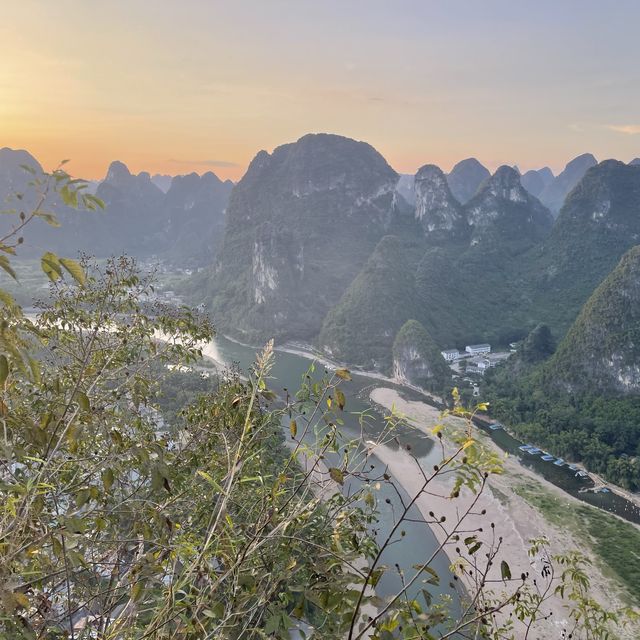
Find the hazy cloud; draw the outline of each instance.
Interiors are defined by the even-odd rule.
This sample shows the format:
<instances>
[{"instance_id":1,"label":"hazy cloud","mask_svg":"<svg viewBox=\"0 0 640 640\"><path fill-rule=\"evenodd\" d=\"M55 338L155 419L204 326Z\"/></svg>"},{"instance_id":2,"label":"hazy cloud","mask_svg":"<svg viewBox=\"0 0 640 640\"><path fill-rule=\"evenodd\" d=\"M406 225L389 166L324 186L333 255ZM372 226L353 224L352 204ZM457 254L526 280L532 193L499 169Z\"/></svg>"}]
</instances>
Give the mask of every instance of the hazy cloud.
<instances>
[{"instance_id":1,"label":"hazy cloud","mask_svg":"<svg viewBox=\"0 0 640 640\"><path fill-rule=\"evenodd\" d=\"M628 124L624 125L606 125L606 128L610 130L628 135L635 135L640 134L640 124Z\"/></svg>"},{"instance_id":2,"label":"hazy cloud","mask_svg":"<svg viewBox=\"0 0 640 640\"><path fill-rule=\"evenodd\" d=\"M216 167L229 168L237 167L240 165L238 163L222 160L204 159L200 160L194 159L180 159L170 158L168 161L175 164L187 165L208 166Z\"/></svg>"}]
</instances>

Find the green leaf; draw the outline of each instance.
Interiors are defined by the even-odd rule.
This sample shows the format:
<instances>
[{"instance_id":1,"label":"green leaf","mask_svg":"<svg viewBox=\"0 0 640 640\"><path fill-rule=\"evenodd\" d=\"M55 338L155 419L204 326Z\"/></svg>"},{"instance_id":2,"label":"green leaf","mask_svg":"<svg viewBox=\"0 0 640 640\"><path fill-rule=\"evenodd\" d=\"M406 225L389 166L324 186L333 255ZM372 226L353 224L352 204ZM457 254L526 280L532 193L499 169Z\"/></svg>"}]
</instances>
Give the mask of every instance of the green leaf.
<instances>
[{"instance_id":1,"label":"green leaf","mask_svg":"<svg viewBox=\"0 0 640 640\"><path fill-rule=\"evenodd\" d=\"M14 299L7 291L0 289L0 302L5 306L10 309L16 309L16 303Z\"/></svg>"},{"instance_id":2,"label":"green leaf","mask_svg":"<svg viewBox=\"0 0 640 640\"><path fill-rule=\"evenodd\" d=\"M90 490L85 488L78 491L76 498L76 504L78 508L82 507L83 505L87 503L90 497Z\"/></svg>"},{"instance_id":3,"label":"green leaf","mask_svg":"<svg viewBox=\"0 0 640 640\"><path fill-rule=\"evenodd\" d=\"M264 632L268 635L273 634L279 629L281 621L281 616L279 612L274 614L270 617L267 620L264 628Z\"/></svg>"},{"instance_id":4,"label":"green leaf","mask_svg":"<svg viewBox=\"0 0 640 640\"><path fill-rule=\"evenodd\" d=\"M54 214L45 212L40 212L36 215L41 218L51 226L57 228L59 228L61 225L57 218Z\"/></svg>"},{"instance_id":5,"label":"green leaf","mask_svg":"<svg viewBox=\"0 0 640 640\"><path fill-rule=\"evenodd\" d=\"M139 602L142 598L144 594L144 585L143 581L139 580L132 586L131 593L131 599L135 602Z\"/></svg>"},{"instance_id":6,"label":"green leaf","mask_svg":"<svg viewBox=\"0 0 640 640\"><path fill-rule=\"evenodd\" d=\"M104 209L106 204L99 198L93 195L89 194L82 194L83 203L84 207L89 210Z\"/></svg>"},{"instance_id":7,"label":"green leaf","mask_svg":"<svg viewBox=\"0 0 640 640\"><path fill-rule=\"evenodd\" d=\"M223 490L222 488L215 480L210 474L202 470L197 470L197 474L206 480L212 486L218 491L222 492Z\"/></svg>"},{"instance_id":8,"label":"green leaf","mask_svg":"<svg viewBox=\"0 0 640 640\"><path fill-rule=\"evenodd\" d=\"M13 269L10 264L9 258L4 255L0 255L0 268L1 268L10 275L13 279L17 281L16 275Z\"/></svg>"},{"instance_id":9,"label":"green leaf","mask_svg":"<svg viewBox=\"0 0 640 640\"><path fill-rule=\"evenodd\" d=\"M432 577L427 580L427 584L439 585L440 581L440 578L438 574L432 567L427 564L423 564L421 565L413 565L413 569L414 568L419 571L423 571L427 573Z\"/></svg>"},{"instance_id":10,"label":"green leaf","mask_svg":"<svg viewBox=\"0 0 640 640\"><path fill-rule=\"evenodd\" d=\"M41 258L41 268L51 281L55 281L62 277L62 271L59 259L56 255L51 252L46 252Z\"/></svg>"},{"instance_id":11,"label":"green leaf","mask_svg":"<svg viewBox=\"0 0 640 640\"><path fill-rule=\"evenodd\" d=\"M66 270L80 285L84 285L86 281L86 277L84 271L81 266L77 261L67 258L60 258L59 261L60 263Z\"/></svg>"},{"instance_id":12,"label":"green leaf","mask_svg":"<svg viewBox=\"0 0 640 640\"><path fill-rule=\"evenodd\" d=\"M9 372L8 360L5 355L0 355L0 385L4 385L7 379Z\"/></svg>"},{"instance_id":13,"label":"green leaf","mask_svg":"<svg viewBox=\"0 0 640 640\"><path fill-rule=\"evenodd\" d=\"M474 554L481 548L482 544L482 542L478 542L471 546L468 550L469 555L473 555Z\"/></svg>"},{"instance_id":14,"label":"green leaf","mask_svg":"<svg viewBox=\"0 0 640 640\"><path fill-rule=\"evenodd\" d=\"M114 480L114 474L112 468L108 468L103 471L102 476L102 480L105 491L109 491L113 484Z\"/></svg>"},{"instance_id":15,"label":"green leaf","mask_svg":"<svg viewBox=\"0 0 640 640\"><path fill-rule=\"evenodd\" d=\"M66 185L61 188L59 192L64 204L68 206L73 208L77 208L78 204L78 194L76 190Z\"/></svg>"},{"instance_id":16,"label":"green leaf","mask_svg":"<svg viewBox=\"0 0 640 640\"><path fill-rule=\"evenodd\" d=\"M329 474L332 480L342 485L344 482L344 474L340 469L333 467L329 469Z\"/></svg>"},{"instance_id":17,"label":"green leaf","mask_svg":"<svg viewBox=\"0 0 640 640\"><path fill-rule=\"evenodd\" d=\"M28 362L32 375L32 379L36 384L40 384L41 378L40 363L34 358L28 356Z\"/></svg>"},{"instance_id":18,"label":"green leaf","mask_svg":"<svg viewBox=\"0 0 640 640\"><path fill-rule=\"evenodd\" d=\"M509 566L507 562L503 560L501 563L501 575L503 580L510 580L511 578L511 571Z\"/></svg>"},{"instance_id":19,"label":"green leaf","mask_svg":"<svg viewBox=\"0 0 640 640\"><path fill-rule=\"evenodd\" d=\"M385 573L385 569L384 568L380 568L371 572L371 576L369 582L370 585L375 588L377 585L380 579L384 574Z\"/></svg>"},{"instance_id":20,"label":"green leaf","mask_svg":"<svg viewBox=\"0 0 640 640\"><path fill-rule=\"evenodd\" d=\"M85 411L90 411L90 402L88 396L83 392L77 391L74 397L74 399L78 404L81 409Z\"/></svg>"}]
</instances>

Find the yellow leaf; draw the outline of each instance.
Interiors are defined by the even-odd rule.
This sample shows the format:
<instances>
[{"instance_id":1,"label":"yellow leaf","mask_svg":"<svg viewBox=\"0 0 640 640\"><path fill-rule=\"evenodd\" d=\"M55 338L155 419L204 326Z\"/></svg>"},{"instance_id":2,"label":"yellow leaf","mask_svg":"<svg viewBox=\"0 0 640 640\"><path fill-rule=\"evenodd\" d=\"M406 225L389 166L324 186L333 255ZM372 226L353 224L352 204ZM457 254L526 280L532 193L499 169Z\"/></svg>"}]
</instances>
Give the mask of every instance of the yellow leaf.
<instances>
[{"instance_id":1,"label":"yellow leaf","mask_svg":"<svg viewBox=\"0 0 640 640\"><path fill-rule=\"evenodd\" d=\"M342 379L347 381L351 381L352 379L350 372L346 369L342 368L335 371L336 375Z\"/></svg>"},{"instance_id":2,"label":"yellow leaf","mask_svg":"<svg viewBox=\"0 0 640 640\"><path fill-rule=\"evenodd\" d=\"M335 391L335 395L336 401L341 411L344 409L346 403L346 399L344 394L341 390L336 388Z\"/></svg>"},{"instance_id":3,"label":"yellow leaf","mask_svg":"<svg viewBox=\"0 0 640 640\"><path fill-rule=\"evenodd\" d=\"M438 424L436 425L435 425L431 431L431 432L433 435L437 435L443 428L444 425L442 424Z\"/></svg>"},{"instance_id":4,"label":"yellow leaf","mask_svg":"<svg viewBox=\"0 0 640 640\"><path fill-rule=\"evenodd\" d=\"M47 252L41 256L41 267L45 274L48 276L50 280L55 281L59 279L62 275L62 271L59 259L56 255L50 252Z\"/></svg>"},{"instance_id":5,"label":"yellow leaf","mask_svg":"<svg viewBox=\"0 0 640 640\"><path fill-rule=\"evenodd\" d=\"M22 607L26 609L29 607L30 603L29 599L24 593L20 592L14 592L13 595L14 600Z\"/></svg>"},{"instance_id":6,"label":"yellow leaf","mask_svg":"<svg viewBox=\"0 0 640 640\"><path fill-rule=\"evenodd\" d=\"M464 450L471 446L473 443L474 445L474 440L472 439L468 439L463 445L462 449Z\"/></svg>"},{"instance_id":7,"label":"yellow leaf","mask_svg":"<svg viewBox=\"0 0 640 640\"><path fill-rule=\"evenodd\" d=\"M67 258L60 258L59 262L75 280L81 285L85 285L85 275L84 271L81 266L77 261Z\"/></svg>"},{"instance_id":8,"label":"yellow leaf","mask_svg":"<svg viewBox=\"0 0 640 640\"><path fill-rule=\"evenodd\" d=\"M293 418L290 422L290 428L291 438L295 438L297 434L297 424L296 422Z\"/></svg>"}]
</instances>

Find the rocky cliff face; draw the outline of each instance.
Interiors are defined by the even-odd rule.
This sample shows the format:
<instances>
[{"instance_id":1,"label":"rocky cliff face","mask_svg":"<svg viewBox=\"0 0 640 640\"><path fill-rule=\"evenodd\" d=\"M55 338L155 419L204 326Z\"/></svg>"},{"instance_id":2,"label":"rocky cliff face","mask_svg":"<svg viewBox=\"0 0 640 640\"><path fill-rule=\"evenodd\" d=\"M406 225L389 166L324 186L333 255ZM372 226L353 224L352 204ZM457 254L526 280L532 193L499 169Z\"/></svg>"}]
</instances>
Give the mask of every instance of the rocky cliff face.
<instances>
[{"instance_id":1,"label":"rocky cliff face","mask_svg":"<svg viewBox=\"0 0 640 640\"><path fill-rule=\"evenodd\" d=\"M579 156L570 161L559 175L543 189L539 196L541 201L554 215L559 212L567 196L571 191L579 182L585 174L587 170L597 164L595 157L590 152Z\"/></svg>"},{"instance_id":2,"label":"rocky cliff face","mask_svg":"<svg viewBox=\"0 0 640 640\"><path fill-rule=\"evenodd\" d=\"M410 206L415 206L415 176L411 174L401 174L395 189L405 200Z\"/></svg>"},{"instance_id":3,"label":"rocky cliff face","mask_svg":"<svg viewBox=\"0 0 640 640\"><path fill-rule=\"evenodd\" d=\"M173 176L165 174L154 174L151 178L151 180L155 186L157 186L163 193L167 193L171 186Z\"/></svg>"},{"instance_id":4,"label":"rocky cliff face","mask_svg":"<svg viewBox=\"0 0 640 640\"><path fill-rule=\"evenodd\" d=\"M451 371L441 354L440 350L422 324L414 320L409 320L400 329L393 343L393 374L396 379L404 383L408 383L438 393L443 393L446 387L451 387Z\"/></svg>"},{"instance_id":5,"label":"rocky cliff face","mask_svg":"<svg viewBox=\"0 0 640 640\"><path fill-rule=\"evenodd\" d=\"M484 180L490 176L490 172L475 158L468 158L457 163L447 177L447 181L450 189L454 197L462 204L466 203L475 193Z\"/></svg>"},{"instance_id":6,"label":"rocky cliff face","mask_svg":"<svg viewBox=\"0 0 640 640\"><path fill-rule=\"evenodd\" d=\"M450 240L458 240L466 238L468 233L468 226L461 206L451 193L446 176L436 165L425 165L419 169L415 177L415 217L420 222L427 240L434 243Z\"/></svg>"},{"instance_id":7,"label":"rocky cliff face","mask_svg":"<svg viewBox=\"0 0 640 640\"><path fill-rule=\"evenodd\" d=\"M554 384L559 385L568 392L581 391L640 395L640 245L628 251L614 270L592 294L546 368L547 375Z\"/></svg>"},{"instance_id":8,"label":"rocky cliff face","mask_svg":"<svg viewBox=\"0 0 640 640\"><path fill-rule=\"evenodd\" d=\"M213 306L225 329L248 340L260 340L271 335L283 338L309 338L316 335L327 312L339 299L394 220L397 196L395 189L399 177L370 145L334 135L315 134L305 136L296 142L278 147L272 154L262 151L254 158L245 175L233 191L228 208L221 258L212 283L215 293Z\"/></svg>"},{"instance_id":9,"label":"rocky cliff face","mask_svg":"<svg viewBox=\"0 0 640 640\"><path fill-rule=\"evenodd\" d=\"M471 244L497 248L510 253L519 253L539 241L547 235L553 223L551 213L521 186L519 173L511 167L501 166L482 186L465 208L468 221L471 227Z\"/></svg>"}]
</instances>

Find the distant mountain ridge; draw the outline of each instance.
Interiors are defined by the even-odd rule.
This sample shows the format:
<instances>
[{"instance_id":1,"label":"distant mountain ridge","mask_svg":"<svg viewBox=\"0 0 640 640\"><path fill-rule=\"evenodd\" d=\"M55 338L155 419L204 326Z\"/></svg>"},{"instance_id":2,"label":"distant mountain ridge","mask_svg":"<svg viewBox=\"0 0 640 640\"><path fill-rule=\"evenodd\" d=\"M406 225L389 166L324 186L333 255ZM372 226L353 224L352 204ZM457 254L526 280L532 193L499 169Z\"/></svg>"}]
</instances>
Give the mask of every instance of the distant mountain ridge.
<instances>
[{"instance_id":1,"label":"distant mountain ridge","mask_svg":"<svg viewBox=\"0 0 640 640\"><path fill-rule=\"evenodd\" d=\"M589 153L571 161L556 179L547 168L523 174L505 164L490 175L476 159L463 160L447 175L435 165L423 165L414 176L399 176L371 145L331 134L311 134L269 152L258 152L239 184L219 180L213 173L173 177L165 194L146 171L134 176L122 162L114 162L96 192L108 205L105 213L83 214L67 210L58 202L51 203L62 219L64 232L41 225L34 233L34 250L63 247L67 254L81 247L102 256L125 251L149 259L164 258L182 266L209 267L191 287L192 299L211 308L216 324L230 335L256 344L273 335L281 341L295 338L313 342L339 360L393 373L393 344L402 326L411 319L420 324L434 343L443 348L484 341L500 346L522 338L542 322L555 340L562 338L591 294L631 246L640 243L640 166L613 161L596 162ZM20 163L38 164L28 153L0 150L0 189L7 193L26 183ZM556 219L533 193L544 183L541 194L571 188ZM451 185L462 177L466 192L456 198Z\"/></svg>"},{"instance_id":2,"label":"distant mountain ridge","mask_svg":"<svg viewBox=\"0 0 640 640\"><path fill-rule=\"evenodd\" d=\"M550 213L520 185L518 173L510 167L502 167L482 183L475 196L464 207L454 198L442 171L434 165L425 165L416 173L414 226L405 225L406 234L384 239L374 253L372 259L355 278L339 302L327 315L319 339L319 345L333 356L357 364L390 372L391 349L395 336L405 321L414 319L422 324L427 332L440 346L452 346L465 339L486 340L488 335L502 342L512 339L517 332L517 324L507 329L504 336L495 335L495 306L504 302L505 290L511 291L510 279L502 274L512 271L511 262L542 240L550 230L553 221ZM464 306L472 308L470 313L465 313Z\"/></svg>"},{"instance_id":3,"label":"distant mountain ridge","mask_svg":"<svg viewBox=\"0 0 640 640\"><path fill-rule=\"evenodd\" d=\"M398 176L370 146L337 136L317 133L276 149L271 155L260 151L233 193L217 264L203 293L222 329L241 339L258 342L273 334L280 340L295 338L313 341L336 359L392 373L392 345L403 323L414 318L441 348L482 340L501 346L523 337L539 323L547 323L556 338L561 337L595 287L604 278L637 235L633 211L621 212L636 201L636 166L604 163L589 169L572 190L556 222L548 209L524 187L518 170L505 165L484 179L464 205L452 194L449 177L434 165L423 165L412 179ZM566 186L592 159L585 156L569 163L560 183ZM612 193L610 210L591 196L606 184ZM547 168L534 173L547 187L557 182ZM458 163L478 170L477 160ZM583 212L584 222L573 221L577 210ZM626 167L628 175L620 177L618 165Z\"/></svg>"},{"instance_id":4,"label":"distant mountain ridge","mask_svg":"<svg viewBox=\"0 0 640 640\"><path fill-rule=\"evenodd\" d=\"M552 213L557 214L562 206L566 197L582 178L588 169L596 165L597 161L593 155L589 153L585 153L575 158L568 163L560 174L547 184L540 193L539 197L541 201Z\"/></svg>"},{"instance_id":5,"label":"distant mountain ridge","mask_svg":"<svg viewBox=\"0 0 640 640\"><path fill-rule=\"evenodd\" d=\"M538 198L544 190L554 179L554 175L549 167L545 167L538 170L529 170L521 176L521 184L530 194Z\"/></svg>"},{"instance_id":6,"label":"distant mountain ridge","mask_svg":"<svg viewBox=\"0 0 640 640\"><path fill-rule=\"evenodd\" d=\"M485 167L475 158L468 158L459 162L455 165L447 176L447 181L452 194L461 204L465 204L476 192L483 181L487 179L490 175L489 170Z\"/></svg>"},{"instance_id":7,"label":"distant mountain ridge","mask_svg":"<svg viewBox=\"0 0 640 640\"><path fill-rule=\"evenodd\" d=\"M126 253L139 257L152 257L170 259L188 267L205 266L213 259L224 224L224 215L233 183L229 181L222 181L209 171L201 176L194 173L187 176L151 176L146 172L132 174L124 163L115 161L110 164L104 180L90 183L89 191L95 194L105 202L106 210L97 212L77 212L66 207L55 197L50 198L46 206L60 218L62 229L55 229L38 220L29 227L24 248L24 253L36 255L46 249L72 254L80 250L102 257ZM40 163L27 151L4 148L0 150L0 203L16 193L27 193L20 205L27 207L35 203L35 192L27 185L32 176L20 166L29 166L39 174L43 172ZM7 215L1 222L9 225L11 221ZM6 203L7 209L16 204Z\"/></svg>"}]
</instances>

